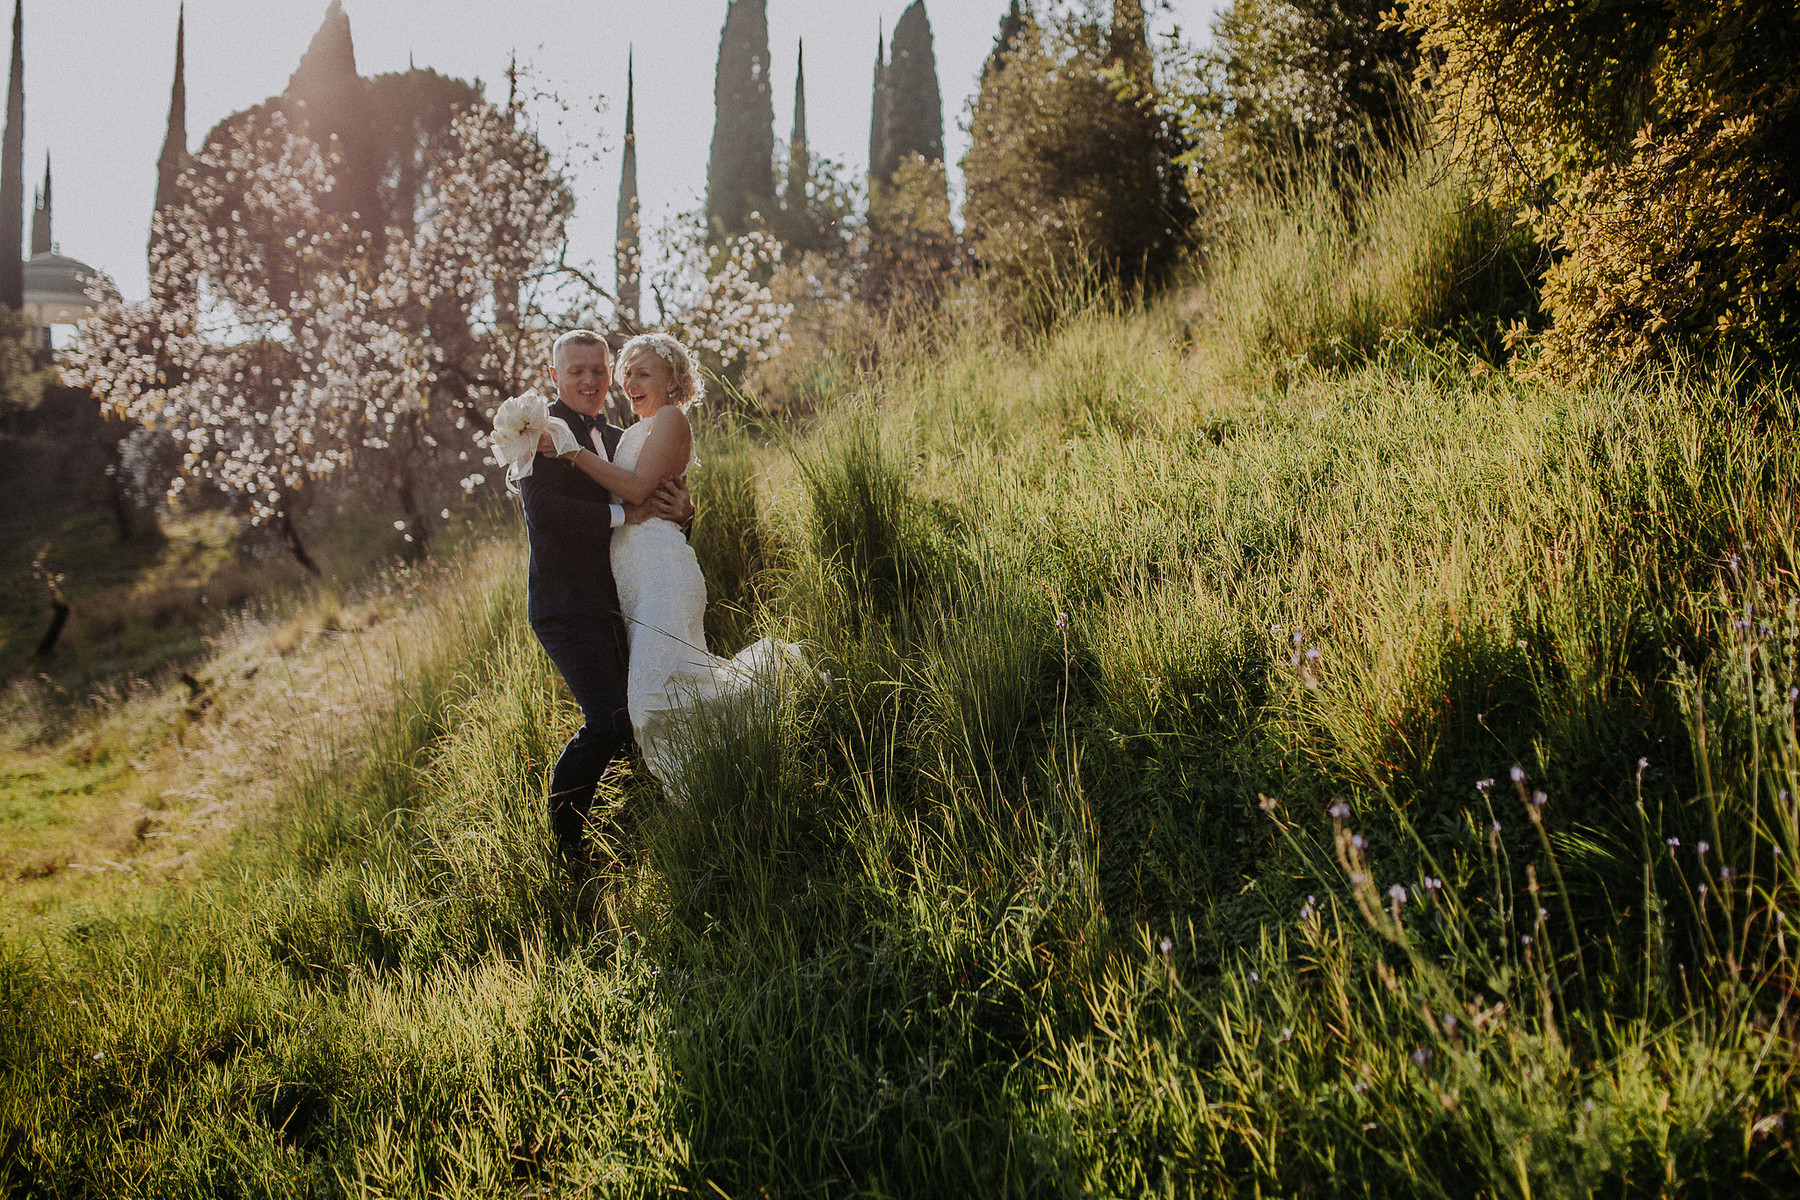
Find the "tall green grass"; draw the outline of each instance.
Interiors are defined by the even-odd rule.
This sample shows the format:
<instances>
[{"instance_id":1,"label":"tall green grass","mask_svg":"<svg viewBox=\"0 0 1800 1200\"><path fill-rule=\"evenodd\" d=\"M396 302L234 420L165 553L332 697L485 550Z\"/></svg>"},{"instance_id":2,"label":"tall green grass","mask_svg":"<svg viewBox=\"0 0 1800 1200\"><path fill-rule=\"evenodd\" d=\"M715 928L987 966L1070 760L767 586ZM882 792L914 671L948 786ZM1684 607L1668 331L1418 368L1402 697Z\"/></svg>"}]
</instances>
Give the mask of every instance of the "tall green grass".
<instances>
[{"instance_id":1,"label":"tall green grass","mask_svg":"<svg viewBox=\"0 0 1800 1200\"><path fill-rule=\"evenodd\" d=\"M1491 362L1501 361L1509 327L1530 322L1536 309L1532 283L1541 268L1540 252L1508 213L1489 206L1438 146L1372 153L1365 170L1340 186L1328 161L1301 162L1274 177L1231 230L1217 252L1223 261L1205 298L1218 326L1211 347L1225 369L1236 374L1285 380L1307 368L1354 365L1384 347L1409 339L1450 339Z\"/></svg>"},{"instance_id":2,"label":"tall green grass","mask_svg":"<svg viewBox=\"0 0 1800 1200\"><path fill-rule=\"evenodd\" d=\"M1243 265L1185 304L1091 304L1044 332L942 329L931 357L892 356L788 451L724 446L693 538L718 589L725 649L765 631L804 642L819 673L695 714L687 773L666 795L638 771L608 781L592 828L598 869L571 877L549 853L544 777L578 717L521 620L518 556L472 567L411 693L362 754L302 780L271 849L245 855L239 882L144 918L97 919L54 945L7 939L0 963L0 1178L18 1195L1234 1195L1525 1196L1792 1194L1795 964L1784 920L1800 885L1796 531L1793 388L1689 370L1577 388L1469 368L1466 349L1431 332L1286 369L1281 345L1247 342L1221 298L1256 293ZM1406 272L1382 277L1394 310L1449 312ZM1396 221L1416 262L1458 227ZM1242 350L1267 370L1221 372L1219 356Z\"/></svg>"}]
</instances>

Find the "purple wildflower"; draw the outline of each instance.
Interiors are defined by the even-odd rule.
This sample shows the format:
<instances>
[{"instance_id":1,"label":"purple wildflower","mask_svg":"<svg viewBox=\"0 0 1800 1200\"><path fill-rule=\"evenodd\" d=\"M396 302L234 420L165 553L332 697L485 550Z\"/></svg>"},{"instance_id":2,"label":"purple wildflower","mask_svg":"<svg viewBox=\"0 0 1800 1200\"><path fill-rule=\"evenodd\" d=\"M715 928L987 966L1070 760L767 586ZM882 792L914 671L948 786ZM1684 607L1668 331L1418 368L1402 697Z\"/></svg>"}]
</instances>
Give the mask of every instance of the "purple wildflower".
<instances>
[{"instance_id":1,"label":"purple wildflower","mask_svg":"<svg viewBox=\"0 0 1800 1200\"><path fill-rule=\"evenodd\" d=\"M1328 807L1328 814L1335 820L1344 820L1349 818L1351 811L1347 803L1340 800Z\"/></svg>"},{"instance_id":2,"label":"purple wildflower","mask_svg":"<svg viewBox=\"0 0 1800 1200\"><path fill-rule=\"evenodd\" d=\"M1388 895L1391 901L1397 904L1405 904L1408 898L1405 888L1398 884L1394 884L1388 890Z\"/></svg>"},{"instance_id":3,"label":"purple wildflower","mask_svg":"<svg viewBox=\"0 0 1800 1200\"><path fill-rule=\"evenodd\" d=\"M1516 784L1521 784L1526 780L1527 776L1524 769L1521 765L1515 764L1511 769L1509 774L1512 781Z\"/></svg>"}]
</instances>

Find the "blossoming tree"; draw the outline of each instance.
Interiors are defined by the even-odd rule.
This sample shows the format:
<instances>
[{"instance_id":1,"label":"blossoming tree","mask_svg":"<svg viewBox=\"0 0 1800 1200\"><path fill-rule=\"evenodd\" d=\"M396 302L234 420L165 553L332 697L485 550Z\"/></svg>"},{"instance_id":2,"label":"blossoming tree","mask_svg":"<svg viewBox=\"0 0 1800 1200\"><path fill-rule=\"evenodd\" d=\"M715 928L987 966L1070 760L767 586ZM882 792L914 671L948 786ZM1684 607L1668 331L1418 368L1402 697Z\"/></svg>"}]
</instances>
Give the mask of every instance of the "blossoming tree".
<instances>
[{"instance_id":1,"label":"blossoming tree","mask_svg":"<svg viewBox=\"0 0 1800 1200\"><path fill-rule=\"evenodd\" d=\"M535 299L554 277L573 199L561 173L514 109L479 103L460 109L441 136L426 135L417 149L426 166L412 195L400 197L380 234L329 210L335 161L279 110L254 110L222 126L183 177L182 201L159 212L153 234L150 299L131 304L110 293L86 323L67 367L72 381L93 391L108 409L176 440L183 455L169 494L206 483L240 499L252 521L276 523L298 562L317 572L293 522L295 500L307 485L370 459L371 476L384 479L422 540L428 491L452 484L487 398L516 387L528 327L543 324Z\"/></svg>"},{"instance_id":2,"label":"blossoming tree","mask_svg":"<svg viewBox=\"0 0 1800 1200\"><path fill-rule=\"evenodd\" d=\"M423 551L438 501L486 482L478 469L490 413L499 401L539 382L546 353L557 330L610 318L616 305L588 268L570 260L565 230L574 205L566 169L530 130L520 101L497 108L467 86L419 72L417 113L405 121L392 112L378 151L315 133L304 110L273 101L221 122L180 179L177 201L159 210L153 229L150 297L127 303L108 285L66 364L70 381L93 392L106 409L140 426L120 451L126 485L172 497L210 487L226 493L254 523L272 525L301 566L319 571L295 523L296 509L328 479L374 489L397 507L414 552ZM781 346L786 311L766 286L781 247L761 232L710 245L699 231L670 229L653 280L663 328L686 340L721 372L764 361ZM374 198L376 213L351 208L345 197Z\"/></svg>"},{"instance_id":3,"label":"blossoming tree","mask_svg":"<svg viewBox=\"0 0 1800 1200\"><path fill-rule=\"evenodd\" d=\"M735 374L768 360L787 343L785 324L793 307L777 299L767 283L781 263L784 249L777 237L762 229L710 240L701 214L692 214L665 224L658 234L664 254L649 274L650 287L662 319L656 328L681 340L715 372Z\"/></svg>"}]
</instances>

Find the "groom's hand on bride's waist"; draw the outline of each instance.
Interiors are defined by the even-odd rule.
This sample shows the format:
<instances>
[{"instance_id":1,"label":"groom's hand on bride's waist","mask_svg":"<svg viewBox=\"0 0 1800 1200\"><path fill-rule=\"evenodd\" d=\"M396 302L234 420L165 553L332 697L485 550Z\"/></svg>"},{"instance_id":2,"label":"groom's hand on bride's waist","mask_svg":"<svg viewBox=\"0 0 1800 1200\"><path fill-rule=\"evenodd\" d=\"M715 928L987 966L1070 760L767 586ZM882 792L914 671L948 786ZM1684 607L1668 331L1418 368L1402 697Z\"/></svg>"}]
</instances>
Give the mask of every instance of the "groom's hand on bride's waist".
<instances>
[{"instance_id":1,"label":"groom's hand on bride's waist","mask_svg":"<svg viewBox=\"0 0 1800 1200\"><path fill-rule=\"evenodd\" d=\"M677 477L663 482L643 505L625 505L626 523L637 524L653 518L665 519L681 527L685 532L691 524L695 510L684 479Z\"/></svg>"}]
</instances>

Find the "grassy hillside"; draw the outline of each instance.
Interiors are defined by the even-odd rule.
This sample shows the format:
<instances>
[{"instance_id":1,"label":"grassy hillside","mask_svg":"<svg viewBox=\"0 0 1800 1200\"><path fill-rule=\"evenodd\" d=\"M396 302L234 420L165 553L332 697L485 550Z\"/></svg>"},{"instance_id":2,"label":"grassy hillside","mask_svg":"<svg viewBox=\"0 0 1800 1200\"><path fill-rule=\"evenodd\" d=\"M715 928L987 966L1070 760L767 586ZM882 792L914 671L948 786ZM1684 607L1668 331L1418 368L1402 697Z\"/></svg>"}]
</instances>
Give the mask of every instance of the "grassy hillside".
<instances>
[{"instance_id":1,"label":"grassy hillside","mask_svg":"<svg viewBox=\"0 0 1800 1200\"><path fill-rule=\"evenodd\" d=\"M401 641L400 677L370 690L355 743L262 760L281 800L195 887L7 936L0 964L0 1177L16 1195L1302 1195L1467 1196L1793 1194L1794 957L1784 938L1800 851L1794 390L1695 370L1577 387L1493 369L1461 343L1412 335L1404 304L1357 336L1273 350L1279 311L1310 311L1323 331L1355 305L1358 264L1404 282L1464 225L1445 216L1397 259L1315 213L1286 251L1251 243L1203 289L1142 311L1093 302L1036 337L973 317L887 364L789 445L763 448L719 434L705 447L697 544L721 605L713 629L729 645L766 629L807 642L824 674L698 716L677 797L634 775L608 788L595 830L605 868L579 881L552 862L542 806L547 769L578 717L524 624L518 540L461 559ZM1344 270L1299 269L1332 237Z\"/></svg>"}]
</instances>

